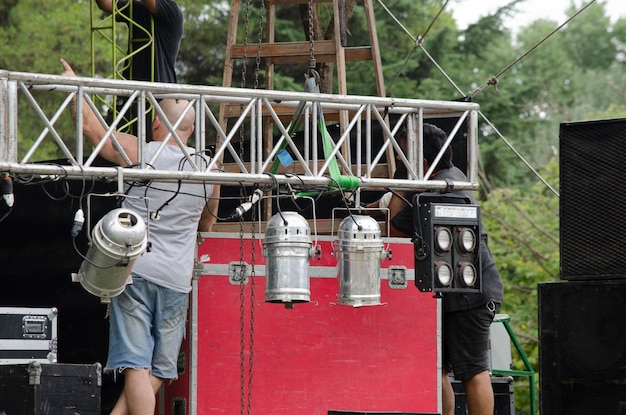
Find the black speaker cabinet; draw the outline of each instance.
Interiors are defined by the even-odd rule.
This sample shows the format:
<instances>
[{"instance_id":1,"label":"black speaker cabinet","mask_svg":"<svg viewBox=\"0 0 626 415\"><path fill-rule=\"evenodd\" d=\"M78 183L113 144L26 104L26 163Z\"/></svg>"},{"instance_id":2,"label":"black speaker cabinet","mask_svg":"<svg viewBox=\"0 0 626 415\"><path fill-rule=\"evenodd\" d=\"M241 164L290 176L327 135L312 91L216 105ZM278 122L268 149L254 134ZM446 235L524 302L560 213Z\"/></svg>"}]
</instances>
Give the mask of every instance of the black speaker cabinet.
<instances>
[{"instance_id":1,"label":"black speaker cabinet","mask_svg":"<svg viewBox=\"0 0 626 415\"><path fill-rule=\"evenodd\" d=\"M546 282L538 285L539 311L539 325L540 407L542 415L578 415L601 414L621 415L626 414L626 320L623 315L626 308L626 280L595 281Z\"/></svg>"},{"instance_id":2,"label":"black speaker cabinet","mask_svg":"<svg viewBox=\"0 0 626 415\"><path fill-rule=\"evenodd\" d=\"M623 210L626 205L626 194L620 186L626 176L624 161L626 157L626 118L594 121L566 123L560 125L560 206L561 278L567 280L626 278L626 257L624 249L626 241L626 215Z\"/></svg>"}]
</instances>

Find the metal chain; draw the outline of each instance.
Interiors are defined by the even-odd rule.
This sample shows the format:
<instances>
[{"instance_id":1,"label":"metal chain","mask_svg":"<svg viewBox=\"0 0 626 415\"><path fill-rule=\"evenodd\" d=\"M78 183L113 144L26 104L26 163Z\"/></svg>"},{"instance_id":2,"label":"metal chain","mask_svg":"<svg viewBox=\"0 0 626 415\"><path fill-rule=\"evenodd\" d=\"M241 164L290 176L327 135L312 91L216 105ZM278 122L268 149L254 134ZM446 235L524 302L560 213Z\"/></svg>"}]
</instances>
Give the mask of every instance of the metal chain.
<instances>
[{"instance_id":1,"label":"metal chain","mask_svg":"<svg viewBox=\"0 0 626 415\"><path fill-rule=\"evenodd\" d=\"M254 355L255 303L255 264L256 260L255 255L256 250L255 237L255 226L256 206L253 206L251 210L252 219L251 240L251 263L250 286L250 319L249 323L250 327L249 331L250 335L249 342L248 371L248 385L247 408L247 414L250 415L252 411L253 370L254 362ZM259 78L261 58L261 50L263 39L263 30L264 24L263 17L265 14L265 1L261 0L259 16L258 35L257 41L258 41L255 63L254 85L254 89L259 89Z\"/></svg>"},{"instance_id":2,"label":"metal chain","mask_svg":"<svg viewBox=\"0 0 626 415\"><path fill-rule=\"evenodd\" d=\"M309 70L315 70L316 66L316 61L314 51L314 38L313 15L313 0L308 0L308 26L309 34L309 50L310 54L309 59Z\"/></svg>"},{"instance_id":3,"label":"metal chain","mask_svg":"<svg viewBox=\"0 0 626 415\"><path fill-rule=\"evenodd\" d=\"M248 56L247 55L248 44L249 28L249 20L251 0L247 0L245 13L244 26L244 34L243 55L243 59L241 81L241 87L245 88L246 81L247 63Z\"/></svg>"},{"instance_id":4,"label":"metal chain","mask_svg":"<svg viewBox=\"0 0 626 415\"><path fill-rule=\"evenodd\" d=\"M240 304L240 414L244 415L246 410L245 377L245 281L245 270L246 270L244 258L244 236L243 215L239 216L240 256L239 294ZM244 48L241 79L241 88L245 88L246 83L247 65L248 58L247 54L249 30L249 20L251 4L251 0L247 0L245 12L244 27ZM239 154L240 160L244 160L244 151L245 133L243 123L239 129ZM241 200L245 198L243 186L240 190ZM243 113L243 103L240 107L240 113ZM247 407L249 408L249 402Z\"/></svg>"},{"instance_id":5,"label":"metal chain","mask_svg":"<svg viewBox=\"0 0 626 415\"><path fill-rule=\"evenodd\" d=\"M258 36L258 44L256 56L256 62L254 84L254 89L258 89L259 83L259 77L261 57L261 47L263 40L263 17L265 14L265 1L261 0L259 17Z\"/></svg>"}]
</instances>

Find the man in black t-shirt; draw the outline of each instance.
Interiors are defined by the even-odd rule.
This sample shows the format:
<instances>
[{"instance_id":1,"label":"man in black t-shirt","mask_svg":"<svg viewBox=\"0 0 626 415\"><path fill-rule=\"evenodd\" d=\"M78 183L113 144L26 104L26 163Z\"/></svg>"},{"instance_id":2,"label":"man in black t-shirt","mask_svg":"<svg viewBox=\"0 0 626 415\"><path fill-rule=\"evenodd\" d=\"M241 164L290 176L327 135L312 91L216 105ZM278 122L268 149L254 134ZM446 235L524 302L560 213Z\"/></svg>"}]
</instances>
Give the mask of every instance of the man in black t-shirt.
<instances>
[{"instance_id":1,"label":"man in black t-shirt","mask_svg":"<svg viewBox=\"0 0 626 415\"><path fill-rule=\"evenodd\" d=\"M467 293L447 292L443 294L443 360L442 389L443 415L453 415L455 408L454 394L448 374L454 372L454 377L461 380L465 388L469 415L494 415L494 399L489 372L489 351L488 346L491 323L503 299L503 284L488 246L487 235L481 223L481 243L482 293ZM413 231L413 210L405 201L411 201L415 192L406 192L397 194L389 193L378 201L367 206L372 207L389 208L390 232L392 236L411 236ZM424 173L429 169L446 140L446 133L434 125L424 124L423 128L424 164ZM432 179L440 180L467 181L462 171L453 165L451 148L449 146L431 176ZM471 191L451 191L449 195L470 199L473 204L477 203ZM396 137L406 154L406 130L401 130ZM400 161L398 170L393 177L400 178L407 178L405 166Z\"/></svg>"},{"instance_id":2,"label":"man in black t-shirt","mask_svg":"<svg viewBox=\"0 0 626 415\"><path fill-rule=\"evenodd\" d=\"M129 27L128 49L127 54L128 60L124 62L123 77L128 80L149 81L171 83L177 83L175 65L183 33L184 18L180 7L172 0L95 0L98 6L103 12L113 13L113 2L115 1L117 13L116 17L118 21L126 23ZM120 97L116 105L119 110L124 103L125 97ZM130 120L136 116L136 108L134 104L131 108ZM152 36L154 41L154 63L153 61L150 40ZM151 116L146 118L146 126L151 125ZM136 135L136 123L130 132ZM148 140L151 129L147 128Z\"/></svg>"}]
</instances>

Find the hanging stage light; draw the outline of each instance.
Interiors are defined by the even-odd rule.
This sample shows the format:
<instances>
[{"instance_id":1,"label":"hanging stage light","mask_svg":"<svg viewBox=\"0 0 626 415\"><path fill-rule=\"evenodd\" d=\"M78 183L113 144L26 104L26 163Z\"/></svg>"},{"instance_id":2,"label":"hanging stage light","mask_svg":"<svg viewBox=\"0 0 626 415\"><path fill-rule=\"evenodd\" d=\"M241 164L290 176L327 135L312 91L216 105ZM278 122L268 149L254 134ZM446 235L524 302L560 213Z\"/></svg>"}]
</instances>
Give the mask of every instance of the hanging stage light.
<instances>
[{"instance_id":1,"label":"hanging stage light","mask_svg":"<svg viewBox=\"0 0 626 415\"><path fill-rule=\"evenodd\" d=\"M414 230L416 287L421 291L448 292L480 292L482 285L480 259L480 207L472 204L469 199L451 195L431 193L423 193L415 196L413 200L415 229Z\"/></svg>"},{"instance_id":2,"label":"hanging stage light","mask_svg":"<svg viewBox=\"0 0 626 415\"><path fill-rule=\"evenodd\" d=\"M285 307L292 308L294 303L310 302L310 290L309 267L310 259L314 254L310 234L310 228L305 218L295 212L282 212L273 216L268 222L265 235L263 255L267 257L266 266L266 281L265 302L284 303Z\"/></svg>"},{"instance_id":3,"label":"hanging stage light","mask_svg":"<svg viewBox=\"0 0 626 415\"><path fill-rule=\"evenodd\" d=\"M380 304L380 262L384 255L380 228L376 220L369 216L361 215L352 215L343 219L338 229L338 240L335 245L335 249L338 260L338 276L339 284L338 303L342 305L350 305L355 307Z\"/></svg>"},{"instance_id":4,"label":"hanging stage light","mask_svg":"<svg viewBox=\"0 0 626 415\"><path fill-rule=\"evenodd\" d=\"M130 209L118 208L105 215L93 228L90 247L78 273L72 273L73 282L80 282L84 289L94 295L100 297L102 303L110 303L110 298L118 295L123 292L135 259L144 252L147 246L147 228L143 219L136 213Z\"/></svg>"}]
</instances>

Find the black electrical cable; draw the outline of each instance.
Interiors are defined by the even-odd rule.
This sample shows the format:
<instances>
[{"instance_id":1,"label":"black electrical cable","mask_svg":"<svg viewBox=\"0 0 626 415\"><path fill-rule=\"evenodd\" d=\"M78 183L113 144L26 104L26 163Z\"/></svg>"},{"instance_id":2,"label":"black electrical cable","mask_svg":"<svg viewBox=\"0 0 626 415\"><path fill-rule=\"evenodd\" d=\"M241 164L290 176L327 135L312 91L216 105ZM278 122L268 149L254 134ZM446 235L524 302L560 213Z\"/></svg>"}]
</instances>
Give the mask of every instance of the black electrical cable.
<instances>
[{"instance_id":1,"label":"black electrical cable","mask_svg":"<svg viewBox=\"0 0 626 415\"><path fill-rule=\"evenodd\" d=\"M8 211L1 217L0 218L0 224L3 221L9 216L13 209L11 206Z\"/></svg>"},{"instance_id":2,"label":"black electrical cable","mask_svg":"<svg viewBox=\"0 0 626 415\"><path fill-rule=\"evenodd\" d=\"M281 209L280 203L280 199L279 194L276 200L277 211L281 218L282 218L284 226L288 226L288 222L284 216ZM278 182L275 176L271 173L265 173L271 178L272 182L272 186L269 191L271 191L274 189L278 189Z\"/></svg>"}]
</instances>

